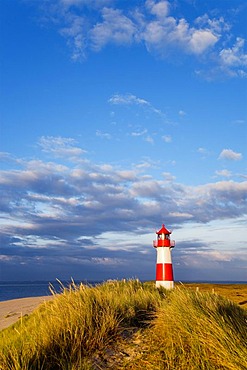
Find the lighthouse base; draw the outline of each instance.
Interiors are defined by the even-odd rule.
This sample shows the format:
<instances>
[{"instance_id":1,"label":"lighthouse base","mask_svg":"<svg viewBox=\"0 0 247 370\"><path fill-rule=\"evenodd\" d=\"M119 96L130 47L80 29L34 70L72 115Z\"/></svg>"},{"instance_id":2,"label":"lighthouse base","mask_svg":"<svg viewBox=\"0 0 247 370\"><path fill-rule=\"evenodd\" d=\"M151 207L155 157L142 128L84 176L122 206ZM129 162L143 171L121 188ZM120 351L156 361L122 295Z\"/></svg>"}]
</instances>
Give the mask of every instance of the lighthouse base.
<instances>
[{"instance_id":1,"label":"lighthouse base","mask_svg":"<svg viewBox=\"0 0 247 370\"><path fill-rule=\"evenodd\" d=\"M156 281L156 288L158 288L162 287L166 289L173 289L174 287L174 281Z\"/></svg>"}]
</instances>

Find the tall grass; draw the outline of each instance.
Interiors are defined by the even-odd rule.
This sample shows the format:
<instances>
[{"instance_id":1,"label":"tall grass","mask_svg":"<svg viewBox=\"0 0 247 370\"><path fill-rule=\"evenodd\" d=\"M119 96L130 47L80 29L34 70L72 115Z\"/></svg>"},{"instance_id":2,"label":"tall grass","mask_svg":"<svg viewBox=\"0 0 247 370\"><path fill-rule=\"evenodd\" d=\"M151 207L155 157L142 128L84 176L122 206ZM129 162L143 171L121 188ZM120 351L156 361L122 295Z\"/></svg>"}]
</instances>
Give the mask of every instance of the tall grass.
<instances>
[{"instance_id":1,"label":"tall grass","mask_svg":"<svg viewBox=\"0 0 247 370\"><path fill-rule=\"evenodd\" d=\"M83 285L78 286L73 285L54 298L54 300L47 302L26 319L25 318L11 329L3 331L0 337L0 341L2 349L0 356L0 363L3 370L50 369L74 369L87 368L87 359L96 351L103 350L111 345L121 334L121 330L133 326L142 326L159 304L159 292L145 288L142 284L134 279L128 282L120 281L109 282L95 287L90 287Z\"/></svg>"},{"instance_id":2,"label":"tall grass","mask_svg":"<svg viewBox=\"0 0 247 370\"><path fill-rule=\"evenodd\" d=\"M194 292L178 288L171 293L169 297L158 310L152 329L145 334L145 340L144 353L133 362L129 369L158 369L181 370L213 370L217 369L226 370L247 370L247 316L245 311L235 304L220 296L214 294Z\"/></svg>"},{"instance_id":3,"label":"tall grass","mask_svg":"<svg viewBox=\"0 0 247 370\"><path fill-rule=\"evenodd\" d=\"M177 288L172 291L158 290L151 284L143 284L135 280L128 281L112 281L93 287L72 285L69 289L65 289L51 301L45 303L28 317L0 333L0 370L97 370L101 369L152 370L166 369L171 370L247 370L247 312L237 305L215 294L194 292L185 288Z\"/></svg>"}]
</instances>

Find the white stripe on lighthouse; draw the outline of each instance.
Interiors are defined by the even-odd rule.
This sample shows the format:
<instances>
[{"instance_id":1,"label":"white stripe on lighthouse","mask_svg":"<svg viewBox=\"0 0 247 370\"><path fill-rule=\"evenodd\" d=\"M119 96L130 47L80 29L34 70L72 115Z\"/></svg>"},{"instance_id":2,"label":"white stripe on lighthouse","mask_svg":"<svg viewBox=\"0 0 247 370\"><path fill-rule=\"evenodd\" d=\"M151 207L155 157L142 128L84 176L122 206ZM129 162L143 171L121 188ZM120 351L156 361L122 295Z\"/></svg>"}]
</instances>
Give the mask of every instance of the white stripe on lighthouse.
<instances>
[{"instance_id":1,"label":"white stripe on lighthouse","mask_svg":"<svg viewBox=\"0 0 247 370\"><path fill-rule=\"evenodd\" d=\"M157 279L156 284L156 286L157 288L162 287L166 289L173 289L174 287L174 282L172 281L158 281Z\"/></svg>"},{"instance_id":2,"label":"white stripe on lighthouse","mask_svg":"<svg viewBox=\"0 0 247 370\"><path fill-rule=\"evenodd\" d=\"M171 256L171 252L169 247L157 247L157 263L172 263Z\"/></svg>"}]
</instances>

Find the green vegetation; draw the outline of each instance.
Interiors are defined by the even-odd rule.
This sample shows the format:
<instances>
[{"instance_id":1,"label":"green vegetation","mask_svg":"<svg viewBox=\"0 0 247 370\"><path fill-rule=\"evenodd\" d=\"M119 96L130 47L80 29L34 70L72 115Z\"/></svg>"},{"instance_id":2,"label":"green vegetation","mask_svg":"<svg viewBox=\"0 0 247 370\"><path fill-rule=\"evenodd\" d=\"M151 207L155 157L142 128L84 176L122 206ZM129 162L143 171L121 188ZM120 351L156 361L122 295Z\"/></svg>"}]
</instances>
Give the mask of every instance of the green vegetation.
<instances>
[{"instance_id":1,"label":"green vegetation","mask_svg":"<svg viewBox=\"0 0 247 370\"><path fill-rule=\"evenodd\" d=\"M183 286L176 287L173 291L157 290L153 283L141 283L135 279L128 281L110 281L95 287L71 285L70 289L64 289L61 294L54 294L54 299L42 305L30 315L7 329L0 332L0 370L92 370L109 369L156 370L160 369L179 370L212 370L216 369L233 370L247 369L247 311L236 304L214 293L203 292Z\"/></svg>"}]
</instances>

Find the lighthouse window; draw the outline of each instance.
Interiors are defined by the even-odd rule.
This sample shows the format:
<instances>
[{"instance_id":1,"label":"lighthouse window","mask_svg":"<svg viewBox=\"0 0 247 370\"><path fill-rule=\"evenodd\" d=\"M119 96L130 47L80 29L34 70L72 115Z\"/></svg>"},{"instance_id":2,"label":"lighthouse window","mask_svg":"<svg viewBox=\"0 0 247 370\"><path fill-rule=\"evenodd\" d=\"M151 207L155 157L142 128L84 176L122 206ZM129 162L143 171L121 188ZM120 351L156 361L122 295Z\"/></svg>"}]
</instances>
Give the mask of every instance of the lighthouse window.
<instances>
[{"instance_id":1,"label":"lighthouse window","mask_svg":"<svg viewBox=\"0 0 247 370\"><path fill-rule=\"evenodd\" d=\"M169 235L165 235L165 239L170 239L170 236Z\"/></svg>"}]
</instances>

